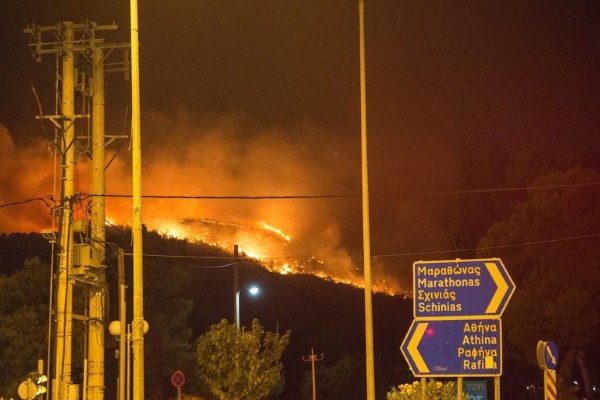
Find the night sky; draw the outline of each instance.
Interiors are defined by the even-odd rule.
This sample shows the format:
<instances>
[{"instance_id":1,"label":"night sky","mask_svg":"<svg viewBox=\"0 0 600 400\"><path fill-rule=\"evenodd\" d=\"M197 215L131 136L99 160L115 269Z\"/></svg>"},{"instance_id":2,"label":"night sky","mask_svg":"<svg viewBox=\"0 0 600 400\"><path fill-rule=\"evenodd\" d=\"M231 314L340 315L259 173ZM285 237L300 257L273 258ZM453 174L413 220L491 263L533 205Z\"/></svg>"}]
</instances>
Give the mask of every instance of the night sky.
<instances>
[{"instance_id":1,"label":"night sky","mask_svg":"<svg viewBox=\"0 0 600 400\"><path fill-rule=\"evenodd\" d=\"M600 4L596 1L423 1L365 0L366 58L372 253L375 257L375 274L409 277L411 263L419 259L444 259L458 253L436 251L473 249L493 219L486 211L499 199L477 190L528 187L537 176L536 171L561 170L579 164L591 168L599 168L600 90ZM165 208L174 219L203 217L238 223L260 219L289 233L303 251L329 261L333 275L350 272L361 263L359 57L357 0L173 1L146 0L139 5L144 193L160 195L256 196L333 195L343 198L233 201L144 202L145 221L165 217ZM35 88L46 113L53 113L53 56L35 64L27 45L29 38L22 30L29 24L53 25L60 21L116 23L120 28L103 36L112 43L129 41L128 1L65 1L3 0L0 4L0 155L2 159L0 204L51 194L52 159L36 116L39 112L31 86ZM120 74L110 74L106 82L107 130L121 134L129 107L129 86ZM50 223L43 206L36 209L21 206L0 209L0 232L34 231ZM125 145L108 171L108 193L131 193L127 178L130 154ZM485 217L456 225L459 202L477 203ZM450 235L458 229L470 230L472 240L457 244ZM127 224L125 211L107 209L118 219ZM515 198L508 196L506 208L514 207ZM88 191L85 181L77 189Z\"/></svg>"}]
</instances>

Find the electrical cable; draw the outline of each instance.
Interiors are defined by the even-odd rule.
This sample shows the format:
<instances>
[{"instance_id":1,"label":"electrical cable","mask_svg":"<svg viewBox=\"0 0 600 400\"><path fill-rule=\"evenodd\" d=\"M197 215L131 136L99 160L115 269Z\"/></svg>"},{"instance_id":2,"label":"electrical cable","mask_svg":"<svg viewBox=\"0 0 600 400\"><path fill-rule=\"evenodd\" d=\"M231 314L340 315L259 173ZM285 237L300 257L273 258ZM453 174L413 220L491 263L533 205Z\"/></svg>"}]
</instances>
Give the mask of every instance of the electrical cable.
<instances>
[{"instance_id":1,"label":"electrical cable","mask_svg":"<svg viewBox=\"0 0 600 400\"><path fill-rule=\"evenodd\" d=\"M570 241L594 238L600 237L600 233L595 233L593 234L583 235L550 239L546 240L533 241L520 243L516 243L501 245L472 248L455 249L447 250L425 251L401 253L379 254L374 255L371 257L384 257L389 258L422 255L445 254L468 252L487 250L503 249L539 245ZM360 256L350 256L353 257L362 257Z\"/></svg>"},{"instance_id":2,"label":"electrical cable","mask_svg":"<svg viewBox=\"0 0 600 400\"><path fill-rule=\"evenodd\" d=\"M51 195L46 195L48 196L41 197L37 197L19 201L8 203L0 204L0 208L3 208L13 206L21 205L37 201L43 201L46 206L50 207L50 206L46 200L50 200L54 201L54 197Z\"/></svg>"},{"instance_id":3,"label":"electrical cable","mask_svg":"<svg viewBox=\"0 0 600 400\"><path fill-rule=\"evenodd\" d=\"M224 200L252 200L275 199L323 199L346 198L355 198L360 196L358 195L283 195L279 196L275 195L253 196L218 196L196 195L143 195L142 197L146 199L188 199L192 200L197 199ZM117 194L106 194L105 197L114 198L131 198L133 195ZM88 197L98 196L100 195L87 194Z\"/></svg>"},{"instance_id":4,"label":"electrical cable","mask_svg":"<svg viewBox=\"0 0 600 400\"><path fill-rule=\"evenodd\" d=\"M447 254L504 248L510 248L553 243L573 240L577 240L600 237L600 233L595 234L557 238L552 239L477 248L469 248L442 250L422 251L402 253L373 254L372 257L386 258L433 254ZM407 194L422 195L467 194L533 190L548 190L578 187L585 187L600 186L600 182L587 182L582 183L525 187L499 188L489 188L465 190L420 192L412 192ZM169 195L145 195L144 198L170 199L217 199L252 200L275 199L317 199L358 197L354 195L314 195L254 196L191 196ZM0 204L0 208L21 205L41 200L47 207L53 208L46 200L54 201L54 197L50 195L43 197L37 197L15 202ZM210 258L223 259L227 257L187 256L182 256L151 254L144 254L145 257L204 259ZM78 197L82 200L100 195L86 194L75 194L74 198ZM275 260L280 259L292 260L297 258L276 257L264 257L260 260ZM115 195L101 195L106 197L123 198L130 198L132 195L113 194ZM109 225L118 230L126 237L127 234L114 225L107 221ZM218 268L229 266L229 265L214 266ZM363 256L350 256L356 258Z\"/></svg>"},{"instance_id":5,"label":"electrical cable","mask_svg":"<svg viewBox=\"0 0 600 400\"><path fill-rule=\"evenodd\" d=\"M466 194L509 192L535 190L547 190L571 188L582 187L591 187L600 186L600 182L587 182L581 183L553 185L531 186L500 188L467 189L444 191L439 191L407 192L400 195L386 193L373 195L372 197L383 197L407 195L415 196L426 195L443 195ZM142 197L148 199L171 199L192 200L196 199L203 200L253 200L276 199L322 199L355 198L360 197L360 195L344 194L319 194L315 195L273 195L241 196L237 195L231 196L197 195L143 195ZM131 198L133 195L123 194L90 194L80 193L79 195L84 199L101 196L109 198ZM49 195L42 197L37 197L10 203L0 204L0 208L19 205L38 200L42 200L46 198L52 199L53 197Z\"/></svg>"},{"instance_id":6,"label":"electrical cable","mask_svg":"<svg viewBox=\"0 0 600 400\"><path fill-rule=\"evenodd\" d=\"M443 250L428 250L402 253L372 254L372 258L389 258L413 256L420 255L447 254L488 250L512 248L547 244L595 238L600 238L600 233L593 234L565 237L544 240L510 244L472 248L453 249ZM207 259L236 259L232 256L228 257L206 256L180 255L154 254L144 254L143 257L166 258ZM301 260L308 259L308 257L298 258L300 257L262 257L257 261L292 260ZM249 262L261 267L259 263L251 259L242 259L246 262ZM350 255L351 258L362 258L362 255ZM217 268L226 267L236 263L217 266ZM132 253L123 253L131 257ZM206 267L209 268L216 268L214 267Z\"/></svg>"}]
</instances>

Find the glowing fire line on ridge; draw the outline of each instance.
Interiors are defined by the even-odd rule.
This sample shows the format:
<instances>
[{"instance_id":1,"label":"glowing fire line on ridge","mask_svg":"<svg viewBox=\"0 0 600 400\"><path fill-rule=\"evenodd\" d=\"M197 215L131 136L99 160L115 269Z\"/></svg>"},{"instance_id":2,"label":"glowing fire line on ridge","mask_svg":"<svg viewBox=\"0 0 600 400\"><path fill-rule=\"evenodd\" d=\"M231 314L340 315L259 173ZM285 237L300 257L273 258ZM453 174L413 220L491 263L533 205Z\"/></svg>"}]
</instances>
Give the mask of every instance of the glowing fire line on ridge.
<instances>
[{"instance_id":1,"label":"glowing fire line on ridge","mask_svg":"<svg viewBox=\"0 0 600 400\"><path fill-rule=\"evenodd\" d=\"M235 223L218 221L211 219L186 219L179 221L168 219L154 219L150 225L160 234L169 238L184 239L191 242L203 243L230 252L233 248L234 244L238 244L241 255L246 258L258 262L266 269L283 275L292 274L308 274L337 283L342 283L358 288L362 288L362 278L358 276L354 279L336 277L326 271L326 263L313 256L306 258L304 263L298 258L290 257L285 251L292 242L292 238L281 230L263 221L257 223L252 226L246 226ZM384 282L380 281L373 284L374 291L393 295L397 293Z\"/></svg>"}]
</instances>

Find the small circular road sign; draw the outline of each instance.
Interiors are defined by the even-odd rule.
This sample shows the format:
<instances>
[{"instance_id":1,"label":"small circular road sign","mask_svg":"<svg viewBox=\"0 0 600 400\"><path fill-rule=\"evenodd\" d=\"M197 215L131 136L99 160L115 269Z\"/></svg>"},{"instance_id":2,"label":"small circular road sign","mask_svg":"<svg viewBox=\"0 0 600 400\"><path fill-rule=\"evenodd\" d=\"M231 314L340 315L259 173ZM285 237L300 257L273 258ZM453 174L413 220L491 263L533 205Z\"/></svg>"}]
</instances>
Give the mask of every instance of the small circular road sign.
<instances>
[{"instance_id":1,"label":"small circular road sign","mask_svg":"<svg viewBox=\"0 0 600 400\"><path fill-rule=\"evenodd\" d=\"M185 382L185 376L183 372L179 370L177 370L172 374L171 379L171 383L174 387L179 388L181 388Z\"/></svg>"},{"instance_id":2,"label":"small circular road sign","mask_svg":"<svg viewBox=\"0 0 600 400\"><path fill-rule=\"evenodd\" d=\"M550 341L539 341L537 348L537 356L538 364L541 369L545 369L556 370L558 362L558 350L557 346L554 342Z\"/></svg>"}]
</instances>

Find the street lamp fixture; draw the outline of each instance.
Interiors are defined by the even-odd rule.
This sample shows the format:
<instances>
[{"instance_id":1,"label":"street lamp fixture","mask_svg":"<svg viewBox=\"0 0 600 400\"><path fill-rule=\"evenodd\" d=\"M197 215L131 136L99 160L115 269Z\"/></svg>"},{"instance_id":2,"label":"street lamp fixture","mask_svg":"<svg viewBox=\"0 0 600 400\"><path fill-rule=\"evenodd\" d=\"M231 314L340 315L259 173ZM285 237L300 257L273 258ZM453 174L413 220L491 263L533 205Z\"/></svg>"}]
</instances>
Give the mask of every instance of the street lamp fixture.
<instances>
[{"instance_id":1,"label":"street lamp fixture","mask_svg":"<svg viewBox=\"0 0 600 400\"><path fill-rule=\"evenodd\" d=\"M50 243L52 244L56 243L57 240L56 233L53 229L43 229L41 232L41 236Z\"/></svg>"},{"instance_id":2,"label":"street lamp fixture","mask_svg":"<svg viewBox=\"0 0 600 400\"><path fill-rule=\"evenodd\" d=\"M260 289L258 286L254 285L247 285L242 288L236 291L235 296L235 318L236 326L239 331L240 327L240 294L242 290L242 289L246 288L248 293L249 294L254 297L260 294Z\"/></svg>"}]
</instances>

